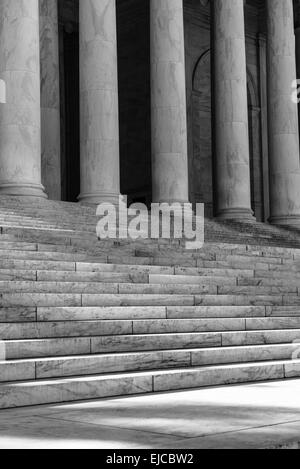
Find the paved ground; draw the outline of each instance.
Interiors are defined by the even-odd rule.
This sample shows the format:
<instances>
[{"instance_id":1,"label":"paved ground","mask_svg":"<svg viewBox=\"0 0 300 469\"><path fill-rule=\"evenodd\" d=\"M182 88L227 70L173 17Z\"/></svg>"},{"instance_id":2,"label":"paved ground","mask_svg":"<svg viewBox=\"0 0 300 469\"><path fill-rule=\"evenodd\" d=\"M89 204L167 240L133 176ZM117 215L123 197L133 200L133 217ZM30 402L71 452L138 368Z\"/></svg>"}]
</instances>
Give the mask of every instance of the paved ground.
<instances>
[{"instance_id":1,"label":"paved ground","mask_svg":"<svg viewBox=\"0 0 300 469\"><path fill-rule=\"evenodd\" d=\"M101 448L106 449L153 448L263 448L285 446L300 449L300 380L287 380L289 381L213 388L182 392L103 400L69 405L47 406L15 410L0 411L0 448Z\"/></svg>"}]
</instances>

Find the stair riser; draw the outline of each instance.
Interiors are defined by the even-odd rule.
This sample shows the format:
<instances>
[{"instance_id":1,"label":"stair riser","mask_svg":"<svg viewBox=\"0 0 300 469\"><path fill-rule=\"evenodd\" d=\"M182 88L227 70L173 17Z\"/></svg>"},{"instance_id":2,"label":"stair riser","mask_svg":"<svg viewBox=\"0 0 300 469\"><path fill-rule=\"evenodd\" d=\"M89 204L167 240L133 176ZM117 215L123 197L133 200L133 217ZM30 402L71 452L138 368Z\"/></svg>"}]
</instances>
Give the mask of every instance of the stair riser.
<instances>
[{"instance_id":1,"label":"stair riser","mask_svg":"<svg viewBox=\"0 0 300 469\"><path fill-rule=\"evenodd\" d=\"M266 307L172 307L119 307L107 308L88 307L86 308L37 308L37 315L38 321L53 321L92 320L127 319L131 320L138 319L190 319L213 318L235 318L258 317L266 317ZM10 315L7 312L6 316Z\"/></svg>"},{"instance_id":2,"label":"stair riser","mask_svg":"<svg viewBox=\"0 0 300 469\"><path fill-rule=\"evenodd\" d=\"M161 292L160 294L107 294L79 294L15 293L0 293L0 308L21 306L24 307L46 307L51 306L55 307L66 306L137 306L231 306L279 306L300 305L300 297L283 295L279 296L275 295L271 296L223 295L211 295L207 294L197 295L178 294L175 289L165 294Z\"/></svg>"},{"instance_id":3,"label":"stair riser","mask_svg":"<svg viewBox=\"0 0 300 469\"><path fill-rule=\"evenodd\" d=\"M29 386L20 383L17 388L13 384L2 385L0 389L0 408L12 408L32 405L71 402L75 402L84 399L97 399L101 398L142 394L148 393L200 388L202 387L250 382L255 382L282 379L289 374L289 370L283 365L264 364L244 367L221 368L202 370L197 369L182 373L178 372L170 372L131 376L122 376L118 375L110 377L89 379L85 378L52 384L46 381Z\"/></svg>"},{"instance_id":4,"label":"stair riser","mask_svg":"<svg viewBox=\"0 0 300 469\"><path fill-rule=\"evenodd\" d=\"M272 309L271 307L269 311L267 307L263 306L221 306L223 307L215 306L200 306L186 307L182 306L180 307L167 307L167 319L186 319L209 318L235 318L258 317L265 317L267 313L271 315Z\"/></svg>"},{"instance_id":5,"label":"stair riser","mask_svg":"<svg viewBox=\"0 0 300 469\"><path fill-rule=\"evenodd\" d=\"M81 337L120 335L131 335L133 328L132 321L102 321L92 322L70 322L66 323L62 322L54 323L35 323L13 324L0 324L0 340L35 339L69 337Z\"/></svg>"},{"instance_id":6,"label":"stair riser","mask_svg":"<svg viewBox=\"0 0 300 469\"><path fill-rule=\"evenodd\" d=\"M179 350L171 351L162 351L132 354L93 356L42 360L0 363L0 382L58 378L76 376L89 376L99 374L162 369L170 369L226 364L279 360L290 360L299 349L299 345L248 347L238 349L209 349L190 351Z\"/></svg>"},{"instance_id":7,"label":"stair riser","mask_svg":"<svg viewBox=\"0 0 300 469\"><path fill-rule=\"evenodd\" d=\"M59 386L54 386L50 384L38 383L28 392L28 389L20 384L17 388L9 384L0 386L0 408L4 409L55 403L73 402L90 399L98 399L108 397L127 396L148 393L152 393L152 376L143 377L134 376L132 377L122 377L118 379L112 378L102 379L91 382L83 379L79 382L71 383L64 383Z\"/></svg>"},{"instance_id":8,"label":"stair riser","mask_svg":"<svg viewBox=\"0 0 300 469\"><path fill-rule=\"evenodd\" d=\"M113 373L132 371L143 371L147 370L181 368L187 367L191 365L191 354L187 351L176 351L172 352L167 351L139 354L134 354L118 356L96 356L56 359L41 361L25 361L19 364L8 362L0 365L0 382L43 379L77 376L89 376L98 374Z\"/></svg>"},{"instance_id":9,"label":"stair riser","mask_svg":"<svg viewBox=\"0 0 300 469\"><path fill-rule=\"evenodd\" d=\"M6 242L1 240L1 235L0 237L0 250L6 251L6 253L10 251L37 251L37 244L27 243L22 243Z\"/></svg>"},{"instance_id":10,"label":"stair riser","mask_svg":"<svg viewBox=\"0 0 300 469\"><path fill-rule=\"evenodd\" d=\"M119 273L115 272L99 273L89 273L57 272L37 271L37 280L41 282L92 282L115 283L148 283L149 279L149 275L144 273L136 274ZM0 277L1 279L1 272Z\"/></svg>"},{"instance_id":11,"label":"stair riser","mask_svg":"<svg viewBox=\"0 0 300 469\"><path fill-rule=\"evenodd\" d=\"M0 281L0 292L7 293L11 292L20 293L61 293L88 294L151 294L155 295L160 294L184 294L182 295L191 294L208 294L212 295L217 294L217 286L201 285L160 285L138 284L98 283L86 282L81 283L63 282L21 282L16 281L12 283Z\"/></svg>"},{"instance_id":12,"label":"stair riser","mask_svg":"<svg viewBox=\"0 0 300 469\"><path fill-rule=\"evenodd\" d=\"M43 340L34 340L7 342L5 343L6 359L11 360L50 357L82 355L87 355L91 353L91 339L88 337L84 338L67 338Z\"/></svg>"},{"instance_id":13,"label":"stair riser","mask_svg":"<svg viewBox=\"0 0 300 469\"><path fill-rule=\"evenodd\" d=\"M15 307L9 308L0 308L0 323L12 323L29 322L33 322L37 320L36 308L31 308L21 307L22 306L14 308Z\"/></svg>"},{"instance_id":14,"label":"stair riser","mask_svg":"<svg viewBox=\"0 0 300 469\"><path fill-rule=\"evenodd\" d=\"M266 317L273 318L296 318L300 317L300 308L294 307L236 306L186 306L152 307L154 306L120 307L51 307L39 308L18 306L20 307L0 308L0 323L27 322L43 321L50 322L60 321L109 320L166 319L201 319L208 318L262 318Z\"/></svg>"},{"instance_id":15,"label":"stair riser","mask_svg":"<svg viewBox=\"0 0 300 469\"><path fill-rule=\"evenodd\" d=\"M241 331L251 331L291 330L300 329L300 318L286 318L238 319L218 318L219 319L167 320L156 319L152 320L125 321L119 320L111 321L107 320L103 321L44 322L15 324L0 324L0 340L32 339L66 337L125 335L135 334L139 335L148 334L193 333L204 332Z\"/></svg>"},{"instance_id":16,"label":"stair riser","mask_svg":"<svg viewBox=\"0 0 300 469\"><path fill-rule=\"evenodd\" d=\"M23 251L5 251L0 249L0 265L3 260L13 259L22 260L43 260L56 261L61 262L59 261L72 262L77 261L77 262L81 261L85 261L89 258L87 254L83 254L73 253L67 254L63 252L45 252ZM103 258L98 260L98 262L101 262ZM98 259L96 257L95 261Z\"/></svg>"},{"instance_id":17,"label":"stair riser","mask_svg":"<svg viewBox=\"0 0 300 469\"><path fill-rule=\"evenodd\" d=\"M200 348L241 346L256 345L293 343L300 340L300 330L294 331L275 331L231 332L222 332L208 333L192 334L156 336L154 335L125 337L127 336L97 337L91 339L92 353L132 352L137 351L147 351L157 349L168 350L184 348Z\"/></svg>"},{"instance_id":18,"label":"stair riser","mask_svg":"<svg viewBox=\"0 0 300 469\"><path fill-rule=\"evenodd\" d=\"M68 271L75 272L76 268L75 262L60 262L42 261L10 260L6 260L0 259L0 270L18 270L35 271L39 270L62 271Z\"/></svg>"}]
</instances>

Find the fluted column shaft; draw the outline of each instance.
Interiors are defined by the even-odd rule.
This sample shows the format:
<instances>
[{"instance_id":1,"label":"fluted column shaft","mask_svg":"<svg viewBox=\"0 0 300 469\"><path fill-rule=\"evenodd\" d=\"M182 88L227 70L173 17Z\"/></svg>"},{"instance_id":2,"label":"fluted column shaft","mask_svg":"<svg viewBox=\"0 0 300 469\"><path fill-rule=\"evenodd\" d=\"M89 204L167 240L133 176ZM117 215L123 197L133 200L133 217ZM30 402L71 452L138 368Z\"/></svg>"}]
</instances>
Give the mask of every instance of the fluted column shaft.
<instances>
[{"instance_id":1,"label":"fluted column shaft","mask_svg":"<svg viewBox=\"0 0 300 469\"><path fill-rule=\"evenodd\" d=\"M61 200L61 159L60 136L60 98L59 75L59 50L58 27L58 9L57 0L40 0L40 51L41 73L41 136L42 158L42 182L50 199L55 200Z\"/></svg>"},{"instance_id":2,"label":"fluted column shaft","mask_svg":"<svg viewBox=\"0 0 300 469\"><path fill-rule=\"evenodd\" d=\"M188 169L187 146L187 123L186 100L185 67L184 31L183 18L183 9L182 0L150 0L151 46L151 101L152 123L152 159L153 201L169 203L176 202L184 203L188 201Z\"/></svg>"},{"instance_id":3,"label":"fluted column shaft","mask_svg":"<svg viewBox=\"0 0 300 469\"><path fill-rule=\"evenodd\" d=\"M41 183L41 155L40 114L40 67L39 44L39 9L38 0L0 0L0 79L5 80L7 89L6 100L7 104L1 105L0 114L0 194L35 196L45 197Z\"/></svg>"},{"instance_id":4,"label":"fluted column shaft","mask_svg":"<svg viewBox=\"0 0 300 469\"><path fill-rule=\"evenodd\" d=\"M116 30L116 9L115 0L79 0L80 20L80 97L81 119L81 194L79 198L82 202L97 204L104 202L118 203L120 191L119 134L118 99L117 43Z\"/></svg>"},{"instance_id":5,"label":"fluted column shaft","mask_svg":"<svg viewBox=\"0 0 300 469\"><path fill-rule=\"evenodd\" d=\"M216 207L217 216L224 219L253 219L253 213L251 209L250 171L249 156L249 142L246 63L244 15L244 0L212 0L213 28L213 50L214 54L213 61L214 67L213 76L214 98L214 134L215 156Z\"/></svg>"},{"instance_id":6,"label":"fluted column shaft","mask_svg":"<svg viewBox=\"0 0 300 469\"><path fill-rule=\"evenodd\" d=\"M270 221L275 224L287 225L300 224L300 173L298 115L297 105L291 100L291 86L296 77L295 46L293 0L267 0L268 44L268 83L269 155L270 177L270 202L271 216Z\"/></svg>"}]
</instances>

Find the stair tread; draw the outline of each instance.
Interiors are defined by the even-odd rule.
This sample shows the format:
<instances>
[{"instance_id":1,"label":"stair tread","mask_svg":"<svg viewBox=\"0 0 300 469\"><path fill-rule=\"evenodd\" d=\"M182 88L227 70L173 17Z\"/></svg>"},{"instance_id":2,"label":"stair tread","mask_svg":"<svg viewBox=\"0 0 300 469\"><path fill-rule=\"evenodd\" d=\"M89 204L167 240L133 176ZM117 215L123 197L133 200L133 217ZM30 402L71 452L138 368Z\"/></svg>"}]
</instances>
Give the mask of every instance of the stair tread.
<instances>
[{"instance_id":1,"label":"stair tread","mask_svg":"<svg viewBox=\"0 0 300 469\"><path fill-rule=\"evenodd\" d=\"M136 371L120 373L107 373L83 377L54 378L45 380L32 380L16 382L9 382L0 385L0 395L1 393L1 387L10 386L18 387L23 386L30 387L32 386L65 383L74 382L97 381L99 380L124 378L134 376L149 376L166 375L185 374L201 372L205 370L222 370L243 368L244 369L258 367L269 367L275 365L295 364L300 365L300 359L294 360L278 360L262 362L241 363L237 363L222 365L217 365L185 368L171 369L168 370L162 369L147 371Z\"/></svg>"},{"instance_id":2,"label":"stair tread","mask_svg":"<svg viewBox=\"0 0 300 469\"><path fill-rule=\"evenodd\" d=\"M208 352L213 353L217 351L221 351L225 353L229 351L237 351L249 349L253 350L257 349L279 348L292 347L298 345L287 342L288 343L271 344L235 346L230 346L205 348L167 349L154 349L150 351L122 352L115 352L99 354L68 355L56 357L43 357L11 359L5 360L0 360L0 365L5 365L22 363L51 362L70 360L75 361L79 359L97 359L111 357L126 357L137 356L141 357L157 353L187 353Z\"/></svg>"}]
</instances>

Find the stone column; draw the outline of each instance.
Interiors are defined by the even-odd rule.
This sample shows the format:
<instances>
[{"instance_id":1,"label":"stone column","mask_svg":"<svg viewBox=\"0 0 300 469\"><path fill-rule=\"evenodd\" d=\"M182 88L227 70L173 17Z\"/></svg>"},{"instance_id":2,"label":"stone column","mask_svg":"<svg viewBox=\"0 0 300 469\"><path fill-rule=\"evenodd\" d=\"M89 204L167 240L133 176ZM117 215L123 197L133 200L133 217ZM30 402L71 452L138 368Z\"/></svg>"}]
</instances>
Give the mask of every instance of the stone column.
<instances>
[{"instance_id":1,"label":"stone column","mask_svg":"<svg viewBox=\"0 0 300 469\"><path fill-rule=\"evenodd\" d=\"M269 141L270 189L270 221L275 224L286 225L300 225L300 172L299 149L298 116L297 105L291 99L292 90L291 86L296 77L293 0L267 0L268 43L267 47L268 63L268 101Z\"/></svg>"},{"instance_id":2,"label":"stone column","mask_svg":"<svg viewBox=\"0 0 300 469\"><path fill-rule=\"evenodd\" d=\"M215 172L217 216L222 219L243 219L254 220L251 204L249 149L246 58L245 46L244 11L244 0L212 0L213 28L213 47L214 55L213 59L214 117Z\"/></svg>"},{"instance_id":3,"label":"stone column","mask_svg":"<svg viewBox=\"0 0 300 469\"><path fill-rule=\"evenodd\" d=\"M38 0L0 0L0 78L6 82L7 94L7 104L1 105L0 114L0 194L46 197L41 182L41 146L40 123L40 67L39 44L39 9Z\"/></svg>"},{"instance_id":4,"label":"stone column","mask_svg":"<svg viewBox=\"0 0 300 469\"><path fill-rule=\"evenodd\" d=\"M188 189L187 127L185 67L183 12L182 0L150 0L151 44L151 69L152 155L153 202L158 203L187 203L189 198Z\"/></svg>"},{"instance_id":5,"label":"stone column","mask_svg":"<svg viewBox=\"0 0 300 469\"><path fill-rule=\"evenodd\" d=\"M59 51L58 28L58 11L57 0L40 0L40 53L41 75L41 133L42 155L42 182L50 199L55 200L61 200L61 159L60 136L60 96L59 73Z\"/></svg>"},{"instance_id":6,"label":"stone column","mask_svg":"<svg viewBox=\"0 0 300 469\"><path fill-rule=\"evenodd\" d=\"M294 0L294 4L295 24L295 30L296 50L296 66L297 78L300 79L300 1L298 0Z\"/></svg>"},{"instance_id":7,"label":"stone column","mask_svg":"<svg viewBox=\"0 0 300 469\"><path fill-rule=\"evenodd\" d=\"M117 46L116 27L116 9L115 0L79 0L80 30L80 95L81 117L81 193L78 200L86 203L97 204L104 202L118 203L120 191L119 135L118 98Z\"/></svg>"},{"instance_id":8,"label":"stone column","mask_svg":"<svg viewBox=\"0 0 300 469\"><path fill-rule=\"evenodd\" d=\"M296 53L296 76L299 81L300 78L300 1L298 0L294 0L295 29ZM298 115L299 117L300 107L300 102L298 105ZM300 134L300 122L298 118L299 124L299 136ZM298 100L300 97L298 92L298 94ZM297 88L298 90L299 88L299 84Z\"/></svg>"}]
</instances>

